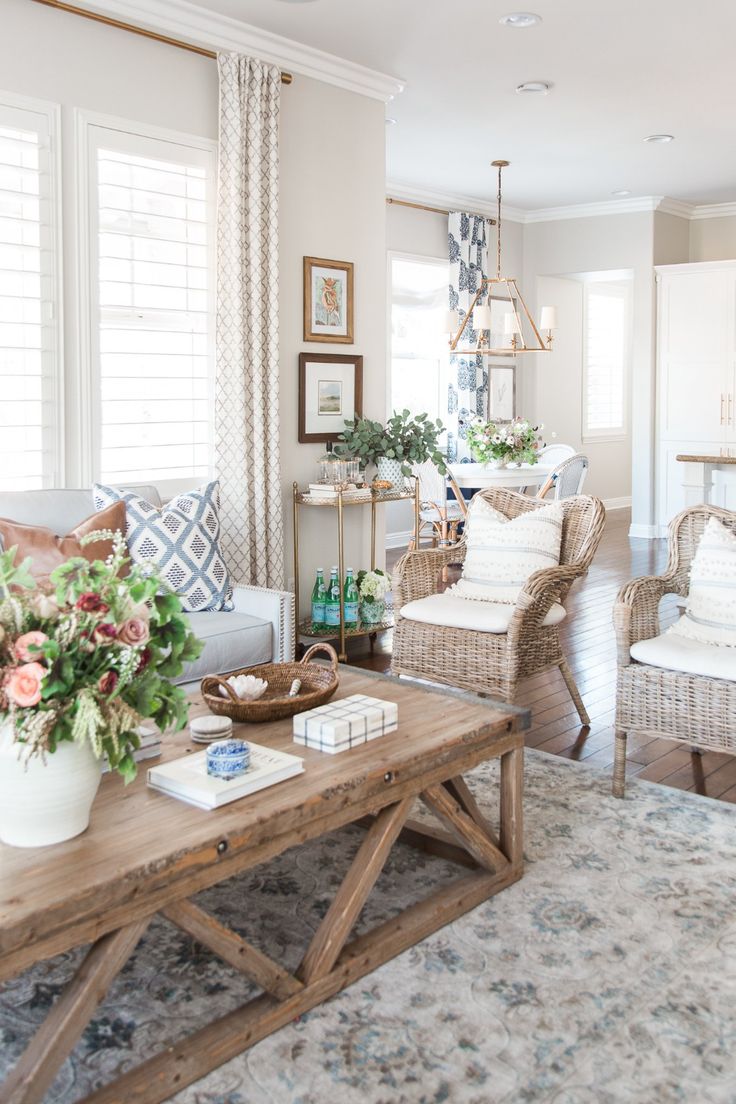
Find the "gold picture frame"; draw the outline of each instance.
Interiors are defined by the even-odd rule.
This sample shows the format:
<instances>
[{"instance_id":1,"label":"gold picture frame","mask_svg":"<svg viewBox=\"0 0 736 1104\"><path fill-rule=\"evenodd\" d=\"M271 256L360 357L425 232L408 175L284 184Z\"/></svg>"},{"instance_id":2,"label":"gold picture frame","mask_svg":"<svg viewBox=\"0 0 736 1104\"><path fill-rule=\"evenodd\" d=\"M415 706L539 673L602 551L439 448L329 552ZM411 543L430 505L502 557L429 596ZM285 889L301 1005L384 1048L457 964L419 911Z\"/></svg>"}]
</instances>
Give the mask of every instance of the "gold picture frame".
<instances>
[{"instance_id":1,"label":"gold picture frame","mask_svg":"<svg viewBox=\"0 0 736 1104\"><path fill-rule=\"evenodd\" d=\"M354 340L354 263L305 256L303 260L303 341L352 344Z\"/></svg>"}]
</instances>

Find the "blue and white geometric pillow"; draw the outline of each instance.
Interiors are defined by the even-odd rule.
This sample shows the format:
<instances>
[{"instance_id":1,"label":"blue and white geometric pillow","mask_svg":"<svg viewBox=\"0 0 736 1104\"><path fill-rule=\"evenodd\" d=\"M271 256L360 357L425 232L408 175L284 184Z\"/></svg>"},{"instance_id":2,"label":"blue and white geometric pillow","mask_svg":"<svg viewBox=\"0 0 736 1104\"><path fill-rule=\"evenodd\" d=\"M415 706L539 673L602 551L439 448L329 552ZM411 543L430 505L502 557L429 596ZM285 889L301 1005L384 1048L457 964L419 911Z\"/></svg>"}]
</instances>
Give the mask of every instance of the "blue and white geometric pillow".
<instances>
[{"instance_id":1,"label":"blue and white geometric pillow","mask_svg":"<svg viewBox=\"0 0 736 1104\"><path fill-rule=\"evenodd\" d=\"M123 492L104 485L94 484L93 491L95 509L99 511L120 500L125 501L127 526L125 537L131 559L137 563L155 563L168 583L180 598L184 611L233 610L232 589L228 571L219 548L219 482L214 481L196 490L179 494L160 510L133 492Z\"/></svg>"}]
</instances>

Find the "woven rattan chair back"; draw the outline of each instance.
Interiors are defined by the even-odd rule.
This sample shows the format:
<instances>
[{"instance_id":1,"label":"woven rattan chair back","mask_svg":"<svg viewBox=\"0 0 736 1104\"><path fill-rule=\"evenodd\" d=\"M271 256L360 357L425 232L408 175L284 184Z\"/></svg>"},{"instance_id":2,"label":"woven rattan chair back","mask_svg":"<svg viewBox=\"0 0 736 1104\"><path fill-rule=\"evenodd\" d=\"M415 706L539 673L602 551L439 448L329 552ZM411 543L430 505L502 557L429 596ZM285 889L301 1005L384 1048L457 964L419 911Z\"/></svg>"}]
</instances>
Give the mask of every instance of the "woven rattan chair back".
<instances>
[{"instance_id":1,"label":"woven rattan chair back","mask_svg":"<svg viewBox=\"0 0 736 1104\"><path fill-rule=\"evenodd\" d=\"M714 506L703 504L687 509L674 517L669 524L668 543L668 563L666 574L677 576L679 592L686 596L688 591L689 571L691 563L709 519L714 517L736 534L736 513Z\"/></svg>"},{"instance_id":2,"label":"woven rattan chair back","mask_svg":"<svg viewBox=\"0 0 736 1104\"><path fill-rule=\"evenodd\" d=\"M444 508L447 502L447 485L445 477L440 473L437 467L430 459L423 463L413 465L413 471L419 482L419 496L421 502Z\"/></svg>"},{"instance_id":3,"label":"woven rattan chair back","mask_svg":"<svg viewBox=\"0 0 736 1104\"><path fill-rule=\"evenodd\" d=\"M578 453L557 465L551 476L553 484L553 498L562 499L581 494L589 466L589 460L587 456Z\"/></svg>"}]
</instances>

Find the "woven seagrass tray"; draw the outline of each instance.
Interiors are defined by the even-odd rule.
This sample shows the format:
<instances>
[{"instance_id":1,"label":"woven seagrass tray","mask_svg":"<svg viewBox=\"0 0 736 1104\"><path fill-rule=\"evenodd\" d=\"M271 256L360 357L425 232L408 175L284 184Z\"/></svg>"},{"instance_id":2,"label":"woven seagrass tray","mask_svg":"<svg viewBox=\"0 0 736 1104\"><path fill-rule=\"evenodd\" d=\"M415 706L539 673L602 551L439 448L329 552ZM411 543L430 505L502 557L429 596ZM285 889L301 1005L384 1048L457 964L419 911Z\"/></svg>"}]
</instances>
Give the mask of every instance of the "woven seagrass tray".
<instances>
[{"instance_id":1,"label":"woven seagrass tray","mask_svg":"<svg viewBox=\"0 0 736 1104\"><path fill-rule=\"evenodd\" d=\"M337 653L329 644L320 642L309 648L300 662L261 665L236 671L235 675L251 675L268 681L268 686L263 696L254 701L240 700L225 679L215 675L208 675L202 680L201 687L204 702L212 713L228 716L236 723L262 723L282 719L326 703L334 694L339 685ZM319 651L326 652L330 659L330 666L308 662ZM295 677L301 680L301 686L297 696L289 697L289 690ZM225 688L228 698L221 696L220 687Z\"/></svg>"}]
</instances>

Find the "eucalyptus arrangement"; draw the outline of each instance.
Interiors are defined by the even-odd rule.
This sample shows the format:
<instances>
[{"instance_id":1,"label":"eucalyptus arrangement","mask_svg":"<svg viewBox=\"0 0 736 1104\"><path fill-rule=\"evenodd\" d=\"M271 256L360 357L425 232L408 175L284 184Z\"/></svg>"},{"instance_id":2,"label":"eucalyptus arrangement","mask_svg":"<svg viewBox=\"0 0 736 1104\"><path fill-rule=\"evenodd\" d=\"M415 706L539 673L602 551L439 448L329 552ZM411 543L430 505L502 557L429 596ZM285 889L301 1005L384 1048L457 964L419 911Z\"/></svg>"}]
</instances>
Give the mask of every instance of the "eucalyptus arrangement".
<instances>
[{"instance_id":1,"label":"eucalyptus arrangement","mask_svg":"<svg viewBox=\"0 0 736 1104\"><path fill-rule=\"evenodd\" d=\"M466 435L468 446L474 459L482 464L493 460L496 464L518 463L537 464L539 457L539 450L542 444L540 434L544 427L542 424L532 425L527 419L517 418L508 423L486 422L479 418L468 425Z\"/></svg>"},{"instance_id":2,"label":"eucalyptus arrangement","mask_svg":"<svg viewBox=\"0 0 736 1104\"><path fill-rule=\"evenodd\" d=\"M396 461L400 464L402 474L409 477L412 473L412 464L420 464L430 459L444 475L447 471L444 456L439 447L439 438L444 429L441 420L432 420L425 412L413 417L408 409L399 413L395 412L385 425L367 418L346 421L345 428L338 439L337 450L339 454L358 457L365 463L377 463L382 459Z\"/></svg>"},{"instance_id":3,"label":"eucalyptus arrangement","mask_svg":"<svg viewBox=\"0 0 736 1104\"><path fill-rule=\"evenodd\" d=\"M156 570L131 563L122 534L99 530L82 539L83 543L103 539L113 541L113 554L104 562L75 558L55 569L51 576L52 591L39 590L29 571L29 559L15 566L15 547L0 554L0 721L12 729L12 739L25 762L34 757L44 760L66 744L88 745L97 761L105 757L128 783L136 776L133 754L140 742L136 730L144 719L152 719L160 729L184 727L188 709L184 691L169 680L182 672L184 662L197 658L203 646L191 632L177 596L169 592Z\"/></svg>"}]
</instances>

